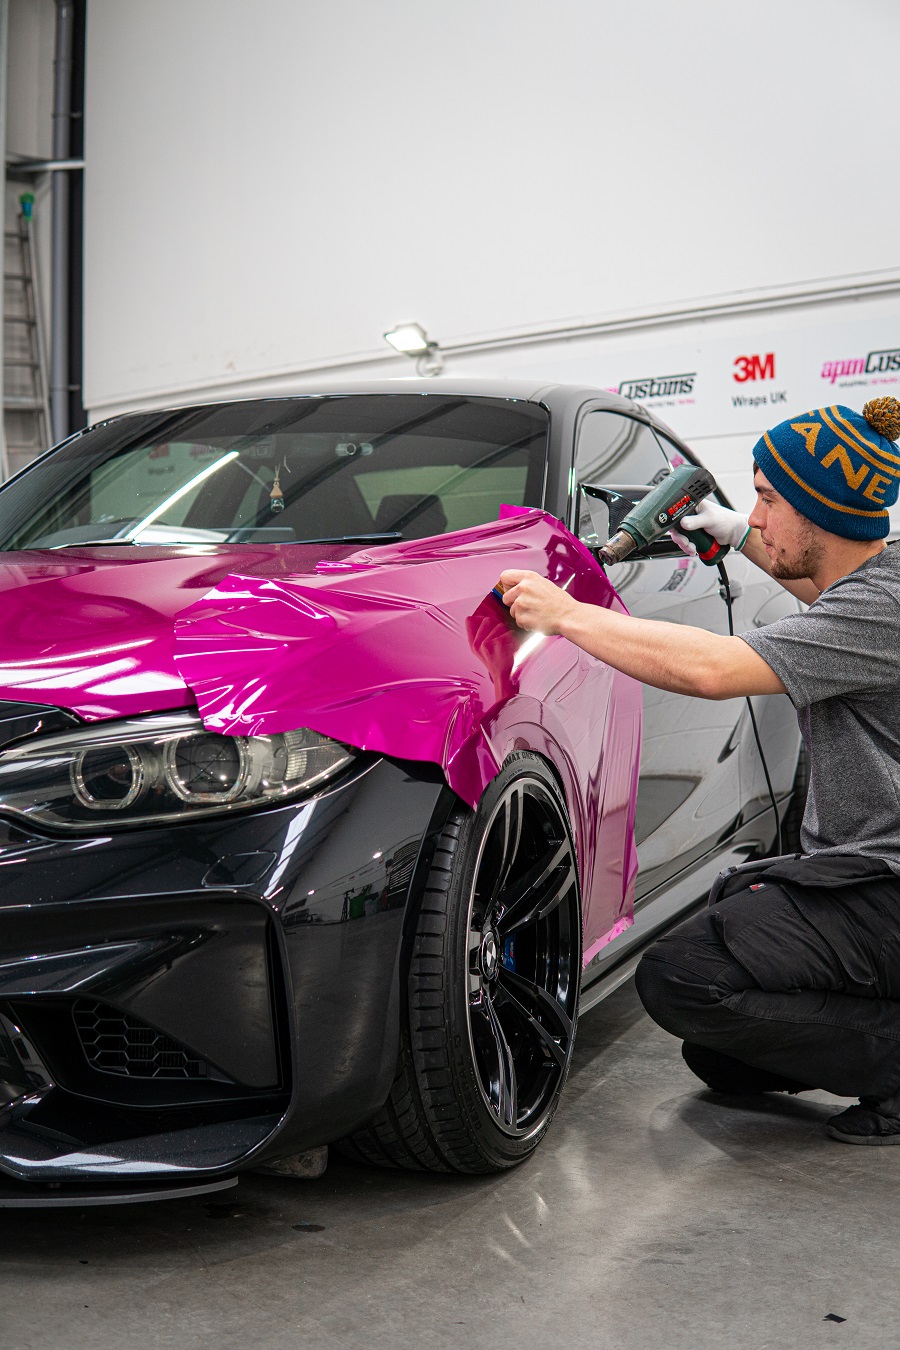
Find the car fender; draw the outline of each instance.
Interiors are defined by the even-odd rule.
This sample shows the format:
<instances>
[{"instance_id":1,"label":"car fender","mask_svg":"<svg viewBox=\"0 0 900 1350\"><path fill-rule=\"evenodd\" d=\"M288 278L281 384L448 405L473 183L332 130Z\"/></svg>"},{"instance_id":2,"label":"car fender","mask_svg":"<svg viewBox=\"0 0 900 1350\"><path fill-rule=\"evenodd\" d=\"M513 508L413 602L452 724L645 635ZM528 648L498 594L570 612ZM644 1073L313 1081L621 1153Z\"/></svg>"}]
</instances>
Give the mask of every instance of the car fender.
<instances>
[{"instance_id":1,"label":"car fender","mask_svg":"<svg viewBox=\"0 0 900 1350\"><path fill-rule=\"evenodd\" d=\"M605 574L585 546L551 515L533 509L472 529L360 551L302 576L232 573L179 615L175 624L175 662L209 730L232 735L276 734L305 727L363 750L435 763L455 793L473 809L512 748L528 748L547 757L559 774L572 815L587 911L586 941L594 942L626 916L633 879L633 813L640 731L639 684L560 638L522 632L492 588L507 568L531 569L565 587L574 598L605 608L624 608ZM604 897L596 900L595 858L604 872Z\"/></svg>"}]
</instances>

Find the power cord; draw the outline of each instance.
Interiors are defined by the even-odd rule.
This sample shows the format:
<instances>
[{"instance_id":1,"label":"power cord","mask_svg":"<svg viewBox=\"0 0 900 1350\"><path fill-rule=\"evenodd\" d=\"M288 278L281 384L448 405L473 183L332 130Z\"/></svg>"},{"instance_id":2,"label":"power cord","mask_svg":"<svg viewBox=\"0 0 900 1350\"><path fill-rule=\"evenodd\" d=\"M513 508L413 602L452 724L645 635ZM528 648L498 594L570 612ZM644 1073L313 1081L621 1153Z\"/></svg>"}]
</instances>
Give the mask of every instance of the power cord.
<instances>
[{"instance_id":1,"label":"power cord","mask_svg":"<svg viewBox=\"0 0 900 1350\"><path fill-rule=\"evenodd\" d=\"M751 699L748 695L746 702L755 739L776 824L776 832L777 856L781 856L783 851L781 823L776 800ZM729 635L734 637L733 600L730 584L724 562L720 560L716 564L721 580L727 610Z\"/></svg>"}]
</instances>

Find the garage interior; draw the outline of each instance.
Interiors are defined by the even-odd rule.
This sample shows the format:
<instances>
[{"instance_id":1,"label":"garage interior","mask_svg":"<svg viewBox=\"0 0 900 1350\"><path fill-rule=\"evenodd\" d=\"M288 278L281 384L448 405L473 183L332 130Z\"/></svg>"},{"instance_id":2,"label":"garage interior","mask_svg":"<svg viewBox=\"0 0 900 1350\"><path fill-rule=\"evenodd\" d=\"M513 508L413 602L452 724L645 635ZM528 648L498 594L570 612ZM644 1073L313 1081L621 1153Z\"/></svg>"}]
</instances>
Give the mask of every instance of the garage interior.
<instances>
[{"instance_id":1,"label":"garage interior","mask_svg":"<svg viewBox=\"0 0 900 1350\"><path fill-rule=\"evenodd\" d=\"M365 1169L336 1158L316 1182L246 1175L236 1196L113 1208L5 1213L2 1302L8 1344L137 1347L153 1344L296 1346L454 1346L469 1337L489 1346L545 1347L562 1340L575 1347L736 1347L866 1345L888 1350L896 1344L893 1151L839 1148L823 1136L821 1126L836 1104L826 1093L728 1104L705 1093L680 1060L675 1042L648 1019L629 985L583 1017L564 1103L537 1158L508 1174L466 1178Z\"/></svg>"},{"instance_id":2,"label":"garage interior","mask_svg":"<svg viewBox=\"0 0 900 1350\"><path fill-rule=\"evenodd\" d=\"M443 9L394 0L299 6L286 0L0 0L0 108L5 244L0 480L7 481L56 443L117 415L239 399L273 399L415 376L425 394L479 376L589 387L636 401L690 445L740 512L753 507L752 448L765 429L798 408L900 394L900 275L891 151L892 82L883 56L900 40L900 10L888 0L761 0L750 9L708 1L464 1ZM900 1152L837 1147L823 1123L849 1101L821 1091L733 1099L709 1092L682 1062L678 1043L646 1015L625 960L581 1016L568 1084L545 1140L521 1166L486 1176L446 1175L367 1165L333 1149L307 1155L309 1176L244 1171L236 1188L149 1203L3 1209L0 1320L10 1350L162 1346L361 1347L479 1344L629 1350L847 1346L897 1350L892 1170ZM702 906L717 865L679 894L682 914ZM645 789L643 811L663 817L673 804Z\"/></svg>"}]
</instances>

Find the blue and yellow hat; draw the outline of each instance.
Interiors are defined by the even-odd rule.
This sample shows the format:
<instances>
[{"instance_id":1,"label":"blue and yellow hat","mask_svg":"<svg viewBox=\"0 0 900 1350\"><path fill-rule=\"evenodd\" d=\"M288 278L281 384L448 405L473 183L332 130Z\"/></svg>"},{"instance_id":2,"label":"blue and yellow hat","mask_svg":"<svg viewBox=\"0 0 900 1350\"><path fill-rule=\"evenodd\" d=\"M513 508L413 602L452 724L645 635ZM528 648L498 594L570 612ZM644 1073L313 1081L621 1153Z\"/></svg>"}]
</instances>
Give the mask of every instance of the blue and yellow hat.
<instances>
[{"instance_id":1,"label":"blue and yellow hat","mask_svg":"<svg viewBox=\"0 0 900 1350\"><path fill-rule=\"evenodd\" d=\"M774 488L803 516L830 532L850 539L867 540L885 537L889 531L889 508L897 501L900 484L900 451L894 443L900 434L900 400L886 396L866 403L861 415L842 404L810 411L777 425L758 441L753 454L757 464Z\"/></svg>"}]
</instances>

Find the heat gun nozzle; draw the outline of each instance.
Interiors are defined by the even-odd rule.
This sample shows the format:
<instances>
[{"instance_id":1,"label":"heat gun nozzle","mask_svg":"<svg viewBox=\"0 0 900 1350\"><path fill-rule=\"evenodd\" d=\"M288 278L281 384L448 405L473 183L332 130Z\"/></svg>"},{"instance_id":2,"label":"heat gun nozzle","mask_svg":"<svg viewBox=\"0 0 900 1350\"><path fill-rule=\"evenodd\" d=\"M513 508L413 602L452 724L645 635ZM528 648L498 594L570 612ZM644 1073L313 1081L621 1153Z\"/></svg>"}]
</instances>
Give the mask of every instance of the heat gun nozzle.
<instances>
[{"instance_id":1,"label":"heat gun nozzle","mask_svg":"<svg viewBox=\"0 0 900 1350\"><path fill-rule=\"evenodd\" d=\"M620 530L604 545L598 551L600 560L607 565L615 564L623 560L636 548L636 541L628 531Z\"/></svg>"}]
</instances>

